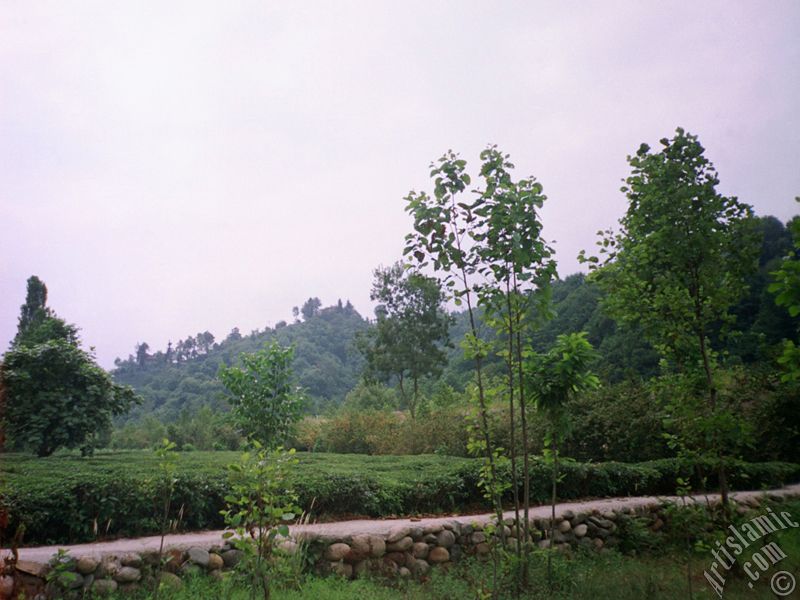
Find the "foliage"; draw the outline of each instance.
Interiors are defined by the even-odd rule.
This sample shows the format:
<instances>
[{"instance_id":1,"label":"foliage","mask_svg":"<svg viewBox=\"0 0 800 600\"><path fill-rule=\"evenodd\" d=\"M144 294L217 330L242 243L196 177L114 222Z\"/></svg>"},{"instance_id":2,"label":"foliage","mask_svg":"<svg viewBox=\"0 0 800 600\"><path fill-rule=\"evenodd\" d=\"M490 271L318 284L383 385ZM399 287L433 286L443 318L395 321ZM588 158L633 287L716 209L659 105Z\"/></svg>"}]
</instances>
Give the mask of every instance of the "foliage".
<instances>
[{"instance_id":1,"label":"foliage","mask_svg":"<svg viewBox=\"0 0 800 600\"><path fill-rule=\"evenodd\" d=\"M152 450L99 453L86 459L60 452L45 462L30 455L6 454L0 467L7 485L0 493L12 519L7 530L14 531L21 521L26 525L26 545L78 543L115 536L129 537L159 534L163 488L153 474L158 471L159 459ZM349 454L297 453L298 464L291 469L286 486L295 490L298 505L306 510L313 504L313 517L353 515L381 516L488 509L478 484L483 460L432 455L406 456L370 456ZM673 458L634 464L561 462L560 499L674 494L677 478L684 476L685 469ZM177 453L172 505L182 509L181 530L219 529L223 526L222 511L229 488L226 466L241 457L237 452L199 452ZM800 465L788 463L745 463L734 460L729 467L729 481L734 488L749 489L769 488L800 480ZM531 496L534 503L548 502L551 465L540 458L531 457ZM692 470L691 482L693 489L701 489L700 472L708 473L705 489L713 489L717 484L711 464L705 463ZM510 466L506 461L499 476L510 481Z\"/></svg>"},{"instance_id":2,"label":"foliage","mask_svg":"<svg viewBox=\"0 0 800 600\"><path fill-rule=\"evenodd\" d=\"M786 308L792 318L800 316L800 218L795 217L790 224L794 244L794 248L783 260L778 270L772 273L775 280L769 287L769 291L776 294L775 303ZM785 341L783 352L779 360L785 372L783 377L785 381L800 380L800 349L795 345L793 340L789 339ZM800 197L796 199L800 203Z\"/></svg>"},{"instance_id":3,"label":"foliage","mask_svg":"<svg viewBox=\"0 0 800 600\"><path fill-rule=\"evenodd\" d=\"M748 404L746 413L751 420L755 438L752 448L747 450L745 454L748 460L782 460L800 462L800 382L783 380L772 373L768 373L753 384L746 378L739 388L753 398Z\"/></svg>"},{"instance_id":4,"label":"foliage","mask_svg":"<svg viewBox=\"0 0 800 600\"><path fill-rule=\"evenodd\" d=\"M271 341L276 341L283 346L293 346L295 350L294 370L299 384L306 392L309 401L304 408L309 412L320 412L327 407L339 405L346 395L357 383L363 368L363 358L354 348L355 335L369 326L348 301L323 308L308 320L287 325L271 327L244 336L239 332L211 345L207 353L199 350L195 357L190 354L178 362L175 349L160 350L150 355L143 367L138 364L135 356L119 361L113 375L117 383L132 385L144 399L142 406L132 411L119 425L139 421L150 414L166 424L178 420L184 408L191 415L206 405L219 414L228 411L229 407L224 398L224 387L216 377L220 367L234 365L240 354L256 352Z\"/></svg>"},{"instance_id":5,"label":"foliage","mask_svg":"<svg viewBox=\"0 0 800 600\"><path fill-rule=\"evenodd\" d=\"M69 594L69 590L72 588L78 576L74 571L75 559L69 555L69 551L63 548L59 548L48 563L49 569L45 577L47 593L49 597L61 597Z\"/></svg>"},{"instance_id":6,"label":"foliage","mask_svg":"<svg viewBox=\"0 0 800 600\"><path fill-rule=\"evenodd\" d=\"M754 431L741 406L742 395L739 390L718 389L713 410L709 410L704 396L705 382L698 372L685 374L666 374L651 381L649 386L657 396L662 398L661 404L665 407L665 437L669 445L679 457L687 458L694 462L703 457L717 464L731 456L738 457L752 443Z\"/></svg>"},{"instance_id":7,"label":"foliage","mask_svg":"<svg viewBox=\"0 0 800 600\"><path fill-rule=\"evenodd\" d=\"M347 395L342 406L343 411L381 410L398 409L400 404L395 390L381 383L362 380Z\"/></svg>"},{"instance_id":8,"label":"foliage","mask_svg":"<svg viewBox=\"0 0 800 600\"><path fill-rule=\"evenodd\" d=\"M607 257L594 276L601 287L609 292L605 302L610 315L618 321L639 323L644 334L664 357L685 368L702 368L700 363L710 359L706 347L713 323L730 321L730 308L744 295L747 277L757 268L758 240L751 208L735 199L722 196L715 189L719 182L717 174L696 137L679 128L673 139L661 139L662 151L654 152L644 143L629 161L632 171L623 188L630 206L620 221L620 232L606 231L598 244ZM600 264L598 257L590 257L590 268Z\"/></svg>"},{"instance_id":9,"label":"foliage","mask_svg":"<svg viewBox=\"0 0 800 600\"><path fill-rule=\"evenodd\" d=\"M555 346L543 355L529 353L527 357L526 372L537 407L557 420L561 418L568 400L576 395L599 386L599 379L588 370L595 354L594 350L586 338L585 332L558 336Z\"/></svg>"},{"instance_id":10,"label":"foliage","mask_svg":"<svg viewBox=\"0 0 800 600\"><path fill-rule=\"evenodd\" d=\"M91 454L102 438L110 433L112 416L122 414L139 399L129 387L115 384L109 375L96 364L92 355L81 349L76 327L65 323L46 306L47 290L43 282L33 275L28 281L26 304L22 305L18 332L0 367L0 404L3 408L1 427L17 449L31 449L41 456L48 456L61 447L71 448L80 447L83 454Z\"/></svg>"},{"instance_id":11,"label":"foliage","mask_svg":"<svg viewBox=\"0 0 800 600\"><path fill-rule=\"evenodd\" d=\"M557 498L557 490L560 444L569 424L569 415L566 411L567 401L576 394L599 387L599 379L588 370L594 356L594 351L584 332L572 334L564 334L557 337L555 345L543 356L529 351L526 360L525 371L532 397L535 401L537 409L545 414L549 427L547 458L552 458L551 497L550 551L548 555L548 581L552 588L553 579L552 562L552 554L555 549L553 542L555 527L555 509Z\"/></svg>"},{"instance_id":12,"label":"foliage","mask_svg":"<svg viewBox=\"0 0 800 600\"><path fill-rule=\"evenodd\" d=\"M467 457L467 437L463 426L465 415L464 409L451 407L440 409L432 409L426 412L423 419L411 419L403 413L380 410L344 410L329 418L306 418L299 424L295 447L311 451L389 455L424 454L435 454Z\"/></svg>"},{"instance_id":13,"label":"foliage","mask_svg":"<svg viewBox=\"0 0 800 600\"><path fill-rule=\"evenodd\" d=\"M309 320L318 314L321 306L321 302L319 298L315 297L308 299L303 305L299 312L303 315L304 320Z\"/></svg>"},{"instance_id":14,"label":"foliage","mask_svg":"<svg viewBox=\"0 0 800 600\"><path fill-rule=\"evenodd\" d=\"M369 379L376 379L384 381L396 380L403 403L409 409L411 416L415 417L420 395L419 386L421 378L428 376L438 376L447 359L442 347L449 344L448 330L451 319L443 307L444 296L437 280L418 273L407 271L401 263L396 263L389 268L374 270L374 282L370 296L371 300L379 302L375 312L377 319L374 327L366 330L360 339L359 348L366 360L365 376ZM407 390L407 379L411 384L411 390Z\"/></svg>"},{"instance_id":15,"label":"foliage","mask_svg":"<svg viewBox=\"0 0 800 600\"><path fill-rule=\"evenodd\" d=\"M462 201L462 195L472 180L465 170L466 162L450 151L432 165L430 175L434 182L433 195L411 192L406 198L407 210L414 218L413 232L407 235L404 254L413 257L420 268L430 265L441 274L457 305L466 302L469 324L461 344L466 359L475 363L475 410L468 447L473 454L483 454L485 462L480 480L486 496L493 501L498 523L503 520L500 500L506 483L498 476L498 466L504 458L503 451L493 442L490 428L484 363L489 355L489 344L481 338L473 300L473 293L490 325L505 333L509 344L507 353L501 352L508 369L507 394L509 404L512 477L511 485L517 517L520 507L517 485L514 397L518 395L522 430L525 521L526 535L528 524L527 513L529 484L527 425L523 390L521 336L527 300L540 297L538 288L548 283L555 272L555 263L550 259L552 251L541 238L542 225L537 214L545 199L541 185L532 177L514 182L510 174L514 167L507 156L492 145L479 155L482 162L480 172L486 188L472 190L476 197L473 201ZM499 557L492 549L493 579L498 577Z\"/></svg>"},{"instance_id":16,"label":"foliage","mask_svg":"<svg viewBox=\"0 0 800 600\"><path fill-rule=\"evenodd\" d=\"M216 413L208 406L203 406L192 415L185 407L180 413L176 421L166 425L154 416L150 415L144 416L140 421L127 424L114 430L110 444L111 449L146 449L156 447L165 436L174 442L178 451L188 450L190 447L199 450L238 450L245 440L232 421L229 413Z\"/></svg>"},{"instance_id":17,"label":"foliage","mask_svg":"<svg viewBox=\"0 0 800 600\"><path fill-rule=\"evenodd\" d=\"M17 333L12 343L12 348L27 345L33 345L55 339L62 339L74 344L78 345L77 329L74 325L68 324L63 320L57 317L47 305L47 288L43 281L36 276L32 276L27 280L26 301L20 308L20 314Z\"/></svg>"},{"instance_id":18,"label":"foliage","mask_svg":"<svg viewBox=\"0 0 800 600\"><path fill-rule=\"evenodd\" d=\"M110 376L95 363L92 356L74 344L60 338L32 345L20 345L6 353L2 367L6 404L5 427L16 448L30 448L40 456L48 456L61 447L71 448L80 447L84 454L90 454L100 441L98 437L110 431L112 415L122 414L138 399L130 388L114 384Z\"/></svg>"},{"instance_id":19,"label":"foliage","mask_svg":"<svg viewBox=\"0 0 800 600\"><path fill-rule=\"evenodd\" d=\"M297 463L293 450L286 451L281 447L266 449L257 441L253 441L253 447L242 454L239 461L228 466L230 486L229 492L225 497L227 508L222 512L226 526L233 528L222 536L243 553L241 562L237 565L237 574L246 581L251 591L250 597L255 599L257 591L261 591L265 600L269 600L274 559L273 552L277 537L289 538L288 523L294 521L300 509L293 504L294 496L286 487L289 470Z\"/></svg>"},{"instance_id":20,"label":"foliage","mask_svg":"<svg viewBox=\"0 0 800 600\"><path fill-rule=\"evenodd\" d=\"M120 362L113 375L117 383L132 385L145 402L117 420L120 426L138 423L149 415L165 426L181 419L183 408L191 416L205 405L217 413L227 412L222 385L215 378L219 365L234 363L239 353L255 351L267 341L277 339L282 345L295 345L295 370L298 382L307 392L309 401L305 409L312 414L324 414L336 409L350 391L357 387L364 361L354 344L355 335L372 327L347 303L323 308L309 320L278 328L268 328L253 335L238 335L211 345L207 354L195 343L197 354L176 362L176 347L150 354L141 368L134 357ZM599 352L592 369L607 383L635 383L659 374L659 356L645 338L640 325L614 322L604 306L605 292L591 279L579 273L551 282L551 320L537 323L537 329L530 334L530 344L537 352L545 352L560 334L588 331L587 338ZM800 325L800 317L792 318L784 308L776 305L767 289L772 273L792 247L791 235L778 219L766 216L756 219L755 224L761 243L758 272L748 278L746 294L730 311L736 318L722 338L714 329L709 338L718 352L718 360L728 368L738 365L775 364L775 346ZM456 312L449 332L455 347L445 349L447 360L440 382L424 381L421 387L427 401L433 401L431 388L436 385L449 386L460 394L471 381L473 364L464 357L460 342L470 327L468 312ZM135 440L144 438L148 428L128 430L124 447L150 447L161 439L166 432L152 435L148 444ZM502 358L491 352L483 362L487 377L505 372ZM485 323L480 309L475 310L479 338L503 343ZM224 427L220 426L221 445L233 449ZM208 447L200 430L200 441L190 442L199 448ZM168 435L180 444L179 436Z\"/></svg>"},{"instance_id":21,"label":"foliage","mask_svg":"<svg viewBox=\"0 0 800 600\"><path fill-rule=\"evenodd\" d=\"M723 334L733 318L730 310L744 295L748 279L758 269L758 231L751 207L717 192L718 176L697 138L679 128L672 139L661 139L661 152L652 152L649 146L642 144L636 154L628 159L632 172L622 190L627 196L630 206L621 220L619 233L607 231L598 243L607 258L595 275L598 282L608 293L606 304L612 318L638 324L650 342L684 379L680 387L692 393L676 395L671 405L672 423L677 425L673 442L682 452L705 453L716 458L722 481L723 504L728 502L724 477L726 461L736 452L736 434L742 428L729 404L718 403L716 374L717 360L710 336L721 322ZM594 268L600 263L597 257L586 259ZM697 395L707 397L704 403L697 403ZM688 401L679 406L680 399Z\"/></svg>"},{"instance_id":22,"label":"foliage","mask_svg":"<svg viewBox=\"0 0 800 600\"><path fill-rule=\"evenodd\" d=\"M155 450L155 454L158 459L158 467L159 471L158 484L163 505L163 509L160 518L160 543L157 558L159 568L153 584L153 592L154 600L157 600L160 592L161 576L162 570L164 542L166 534L169 529L176 530L178 525L178 520L174 520L170 528L170 513L172 506L172 500L177 481L175 477L176 467L175 444L165 437L160 446Z\"/></svg>"},{"instance_id":23,"label":"foliage","mask_svg":"<svg viewBox=\"0 0 800 600\"><path fill-rule=\"evenodd\" d=\"M251 354L242 354L239 358L242 366L221 367L219 373L220 379L228 391L234 419L245 435L265 446L272 448L285 443L293 424L299 417L303 397L300 389L294 384L292 368L294 353L293 348L283 348L277 342L272 342L263 349Z\"/></svg>"},{"instance_id":24,"label":"foliage","mask_svg":"<svg viewBox=\"0 0 800 600\"><path fill-rule=\"evenodd\" d=\"M523 372L523 345L539 323L549 316L550 283L557 271L552 249L542 237L543 226L539 214L546 198L541 184L532 176L515 181L510 174L514 167L507 156L492 146L481 152L481 173L485 186L471 206L478 221L473 237L480 260L476 268L484 282L478 293L479 305L483 308L485 320L498 334L496 352L506 365L506 376L497 391L508 401L511 482L518 539L528 539L529 527L530 468L528 455L530 447L527 402ZM516 544L515 553L522 569L518 572L517 586L521 587L527 583L528 544ZM520 437L522 453L522 499L518 494L516 461L519 447L516 436ZM496 465L501 462L500 447L494 449ZM482 446L482 442L477 438L472 441L473 447ZM504 486L499 482L495 486L501 494ZM487 480L497 474L486 471ZM519 428L517 424L517 409L519 413ZM523 523L521 533L519 522Z\"/></svg>"},{"instance_id":25,"label":"foliage","mask_svg":"<svg viewBox=\"0 0 800 600\"><path fill-rule=\"evenodd\" d=\"M570 425L562 441L563 453L577 460L588 461L612 461L633 462L663 458L673 455L663 438L664 428L664 399L652 393L647 385L633 381L625 381L612 385L605 385L596 390L576 395L566 403L565 411L571 416ZM542 435L533 436L541 444ZM540 447L534 446L533 451L538 452Z\"/></svg>"}]
</instances>

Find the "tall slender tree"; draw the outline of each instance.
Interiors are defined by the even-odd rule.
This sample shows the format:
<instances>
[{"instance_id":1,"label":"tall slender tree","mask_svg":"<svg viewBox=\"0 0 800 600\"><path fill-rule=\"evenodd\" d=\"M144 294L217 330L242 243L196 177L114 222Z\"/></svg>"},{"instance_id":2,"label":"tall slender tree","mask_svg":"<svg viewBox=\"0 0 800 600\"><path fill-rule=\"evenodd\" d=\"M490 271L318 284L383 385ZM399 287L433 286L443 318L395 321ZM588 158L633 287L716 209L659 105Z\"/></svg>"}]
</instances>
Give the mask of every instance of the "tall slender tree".
<instances>
[{"instance_id":1,"label":"tall slender tree","mask_svg":"<svg viewBox=\"0 0 800 600\"><path fill-rule=\"evenodd\" d=\"M545 291L555 272L552 250L542 238L542 225L538 212L545 200L541 185L532 177L514 180L510 174L514 167L507 156L492 145L481 153L481 177L485 187L473 190L473 199L462 199L461 195L472 182L465 171L466 163L450 151L433 166L434 196L412 192L407 198L407 209L415 217L414 232L407 237L406 254L411 255L421 267L430 266L443 273L447 288L452 292L457 304L466 302L470 325L465 344L468 356L475 361L479 428L482 438L477 446L486 457L488 490L501 521L500 495L507 484L499 481L497 465L501 449L493 447L488 424L488 402L483 366L491 347L486 341L480 339L475 309L480 307L489 323L499 331L504 345L499 354L505 358L507 377L504 393L509 403L511 434L511 489L514 500L518 544L515 551L518 555L525 554L525 570L517 573L517 585L526 580L529 545L529 518L530 470L528 458L529 447L524 379L522 369L522 346L531 326L531 306L537 302L540 315L548 297ZM519 408L523 455L523 487L524 519L520 515L517 457L518 450L516 412Z\"/></svg>"},{"instance_id":2,"label":"tall slender tree","mask_svg":"<svg viewBox=\"0 0 800 600\"><path fill-rule=\"evenodd\" d=\"M472 206L478 220L478 250L480 261L478 270L485 282L478 295L490 323L499 333L498 340L505 344L500 353L506 363L510 426L510 453L517 539L525 543L517 544L515 551L522 560L521 584L527 584L530 543L529 519L530 477L527 402L522 360L523 344L534 328L533 315L541 316L548 314L549 284L556 272L552 249L542 238L543 227L539 213L546 199L541 185L533 176L514 181L510 172L515 168L508 156L492 145L481 153L481 177L485 184ZM518 447L515 411L519 409L519 430L522 452L523 518L520 518L520 507L517 460Z\"/></svg>"},{"instance_id":3,"label":"tall slender tree","mask_svg":"<svg viewBox=\"0 0 800 600\"><path fill-rule=\"evenodd\" d=\"M466 304L469 321L469 330L464 338L463 346L467 357L474 362L479 436L471 446L474 451L482 453L485 459L486 469L484 479L487 495L492 503L501 533L503 517L500 482L497 465L499 455L493 443L489 425L488 402L484 369L484 363L489 351L489 344L480 337L476 312L475 295L480 288L478 268L480 259L476 238L478 234L477 220L470 202L462 196L472 181L466 170L466 161L450 150L431 165L431 177L434 181L433 197L424 192L411 191L406 198L406 211L412 214L414 231L406 236L405 255L411 256L419 268L431 267L442 275L446 288L452 294L456 305ZM494 552L493 577L496 583L498 570L497 556ZM498 590L495 584L492 597L497 597Z\"/></svg>"},{"instance_id":4,"label":"tall slender tree","mask_svg":"<svg viewBox=\"0 0 800 600\"><path fill-rule=\"evenodd\" d=\"M27 281L27 289L25 302L21 307L21 312L18 323L18 329L17 338L23 337L25 333L35 322L41 322L49 314L46 306L47 300L47 288L43 281L33 274Z\"/></svg>"},{"instance_id":5,"label":"tall slender tree","mask_svg":"<svg viewBox=\"0 0 800 600\"><path fill-rule=\"evenodd\" d=\"M638 324L647 338L673 368L692 377L696 375L701 379L707 400L702 418L712 438L704 452L716 461L723 501L727 506L726 464L730 449L724 448L724 440L733 438L723 431L725 424L732 421L723 414L727 409L719 405L715 379L716 355L711 345L711 335L718 326L732 323L730 308L745 294L747 277L757 269L758 242L751 206L717 193L718 176L697 137L678 128L674 137L661 139L661 151L655 152L646 144L642 144L635 155L628 157L631 173L622 189L629 201L628 210L620 221L620 230L601 232L600 251L605 257L602 263L598 257L584 258L596 270L595 279L606 292L606 309L616 320Z\"/></svg>"}]
</instances>

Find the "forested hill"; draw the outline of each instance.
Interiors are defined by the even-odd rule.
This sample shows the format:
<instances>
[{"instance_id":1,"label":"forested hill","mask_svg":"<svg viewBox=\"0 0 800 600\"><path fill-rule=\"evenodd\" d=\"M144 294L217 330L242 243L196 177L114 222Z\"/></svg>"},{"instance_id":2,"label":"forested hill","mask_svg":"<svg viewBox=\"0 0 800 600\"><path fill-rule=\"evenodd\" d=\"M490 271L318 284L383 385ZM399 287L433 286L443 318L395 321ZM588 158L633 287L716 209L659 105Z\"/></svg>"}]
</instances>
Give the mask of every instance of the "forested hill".
<instances>
[{"instance_id":1,"label":"forested hill","mask_svg":"<svg viewBox=\"0 0 800 600\"><path fill-rule=\"evenodd\" d=\"M621 327L605 315L602 306L602 292L582 274L574 274L554 283L552 290L552 318L545 321L529 340L535 350L542 352L551 347L559 334L587 331L590 343L598 350L598 359L593 368L605 382L615 382L636 377L647 378L656 374L659 368L659 356L644 339L640 331L634 327ZM735 322L722 341L719 328L710 334L715 338L714 346L722 349L722 364L750 364L762 361L775 362L776 347L790 332L797 331L799 319L789 317L788 312L775 304L775 297L767 289L771 276L792 245L790 232L782 222L771 216L757 218L762 235L762 244L758 270L749 280L748 293L731 312L735 317ZM450 335L456 342L449 354L449 364L444 373L445 381L458 389L473 367L465 360L457 342L462 339L468 328L466 314L458 314ZM500 374L501 365L498 358L492 365L490 360L489 368ZM489 328L484 328L485 338L490 335Z\"/></svg>"},{"instance_id":2,"label":"forested hill","mask_svg":"<svg viewBox=\"0 0 800 600\"><path fill-rule=\"evenodd\" d=\"M204 405L217 409L227 409L222 388L216 378L219 365L233 363L240 352L254 352L270 339L296 346L295 373L310 397L309 412L319 413L338 405L356 384L364 364L354 345L355 334L371 326L349 303L320 309L318 299L312 298L304 305L295 324L280 323L273 328L243 336L236 329L220 344L207 332L180 341L174 346L150 355L147 344L140 345L135 356L118 362L114 375L117 382L132 385L145 399L145 403L132 411L126 418L134 420L151 413L168 421L175 419L184 408L192 412ZM586 330L589 340L600 353L594 369L605 381L614 382L630 378L646 378L658 373L658 357L635 328L621 328L602 311L602 292L581 274L575 274L553 283L552 316L531 336L530 343L538 351L549 349L559 334ZM751 278L748 295L734 308L736 323L722 342L714 345L723 350L721 361L728 364L774 361L776 345L792 331L797 331L798 319L791 319L784 309L775 305L774 297L767 289L771 273L791 247L791 237L785 226L772 216L757 220L764 235L758 272ZM442 380L457 390L463 389L470 377L472 365L465 360L459 343L467 331L468 321L466 313L457 313L450 332L452 342ZM489 358L489 375L503 373L499 359ZM484 337L490 338L489 328L484 328Z\"/></svg>"},{"instance_id":3,"label":"forested hill","mask_svg":"<svg viewBox=\"0 0 800 600\"><path fill-rule=\"evenodd\" d=\"M126 415L126 419L135 420L146 414L153 414L168 421L175 419L184 408L192 412L205 405L222 410L227 408L223 388L216 378L219 365L235 363L239 353L254 352L272 339L295 348L294 368L300 385L306 389L310 402L308 411L317 412L332 403L338 404L347 392L355 386L362 369L362 359L353 346L355 334L369 325L349 302L320 309L319 300L314 297L303 306L302 319L290 324L279 322L275 327L243 335L235 328L222 342L216 343L212 334L205 331L152 354L147 344L137 345L136 353L125 360L117 360L113 375L116 382L133 386L146 401Z\"/></svg>"}]
</instances>

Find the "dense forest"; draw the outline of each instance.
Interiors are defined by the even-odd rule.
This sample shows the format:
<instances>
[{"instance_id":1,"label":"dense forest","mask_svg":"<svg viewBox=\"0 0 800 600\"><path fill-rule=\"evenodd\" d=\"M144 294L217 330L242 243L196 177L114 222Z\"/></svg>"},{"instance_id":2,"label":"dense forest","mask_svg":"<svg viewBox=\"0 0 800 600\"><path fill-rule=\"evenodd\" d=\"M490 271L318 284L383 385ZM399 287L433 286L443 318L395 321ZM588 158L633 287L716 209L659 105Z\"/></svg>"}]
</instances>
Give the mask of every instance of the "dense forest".
<instances>
[{"instance_id":1,"label":"dense forest","mask_svg":"<svg viewBox=\"0 0 800 600\"><path fill-rule=\"evenodd\" d=\"M273 327L243 335L235 328L220 342L214 341L214 336L207 331L167 345L165 350L151 353L147 343L137 344L133 355L124 360L117 360L113 376L118 383L131 385L145 400L123 418L134 422L146 414L167 421L175 421L183 411L194 413L204 406L216 411L227 409L223 386L217 378L219 366L234 364L239 354L252 352L273 339L284 345L292 345L295 349L294 369L300 385L305 389L308 402L305 408L308 413L316 413L341 402L346 394L355 386L362 370L363 360L352 344L357 333L366 329L370 325L347 301L323 309L318 298L310 298L299 311L295 309L296 321L290 324L279 322Z\"/></svg>"},{"instance_id":2,"label":"dense forest","mask_svg":"<svg viewBox=\"0 0 800 600\"><path fill-rule=\"evenodd\" d=\"M357 386L365 363L355 344L356 337L374 324L361 316L348 301L323 308L319 299L311 297L300 309L294 308L295 321L243 335L236 328L220 343L207 331L187 338L153 353L147 343L136 344L135 353L124 360L117 360L113 375L117 383L130 385L145 399L122 419L135 423L147 414L169 423L207 406L215 412L227 410L223 387L216 377L220 366L234 364L240 353L252 352L272 339L295 347L295 371L299 385L306 389L306 414L329 414L341 406L349 392ZM559 334L587 331L589 341L600 351L594 369L607 384L646 379L658 373L659 358L637 329L620 327L604 313L602 291L582 274L577 273L555 281L552 286L551 314L546 316L529 341L535 350L542 351L551 346ZM762 240L758 271L751 279L747 296L732 310L736 322L725 331L721 361L728 366L773 361L780 341L797 328L798 321L777 305L767 289L771 274L792 246L790 231L778 219L768 216L757 219ZM455 312L450 332L451 343L446 347L448 362L436 387L446 386L460 392L470 380L471 368L459 344L468 327L466 312ZM500 359L490 356L490 373L502 370ZM723 334L721 323L714 335L718 338ZM484 327L484 336L491 337L490 328ZM428 390L435 383L427 381Z\"/></svg>"}]
</instances>

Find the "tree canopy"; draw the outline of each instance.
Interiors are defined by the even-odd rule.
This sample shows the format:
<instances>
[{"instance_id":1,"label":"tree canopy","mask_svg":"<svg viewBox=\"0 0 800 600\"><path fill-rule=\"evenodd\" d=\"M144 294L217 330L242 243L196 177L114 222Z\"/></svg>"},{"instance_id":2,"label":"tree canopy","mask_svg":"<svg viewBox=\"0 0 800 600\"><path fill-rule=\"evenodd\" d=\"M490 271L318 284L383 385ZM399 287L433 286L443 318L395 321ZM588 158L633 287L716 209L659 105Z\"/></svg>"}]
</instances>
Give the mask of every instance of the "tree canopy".
<instances>
[{"instance_id":1,"label":"tree canopy","mask_svg":"<svg viewBox=\"0 0 800 600\"><path fill-rule=\"evenodd\" d=\"M366 359L366 377L385 381L396 380L404 403L414 418L418 402L420 379L427 376L438 376L446 362L446 355L443 348L449 343L448 331L451 318L444 308L444 295L436 279L406 270L401 263L396 263L390 267L375 269L371 299L379 303L375 310L377 319L374 327L364 332L358 347Z\"/></svg>"},{"instance_id":2,"label":"tree canopy","mask_svg":"<svg viewBox=\"0 0 800 600\"><path fill-rule=\"evenodd\" d=\"M220 367L219 377L229 394L228 398L231 405L233 417L245 436L258 442L266 447L273 448L285 443L292 424L299 418L302 400L302 391L295 385L292 367L294 352L292 348L284 348L274 341L254 353L241 354L239 358L241 366Z\"/></svg>"},{"instance_id":3,"label":"tree canopy","mask_svg":"<svg viewBox=\"0 0 800 600\"><path fill-rule=\"evenodd\" d=\"M674 372L684 378L679 385L693 389L681 402L682 395L675 393L671 411L673 415L690 414L692 419L673 418L674 423L688 423L690 427L676 427L676 446L688 453L703 453L717 463L723 502L727 505L727 485L725 481L725 463L740 444L742 428L735 416L741 413L728 403L719 402L716 376L718 348L713 347L713 334L724 335L735 320L731 310L745 295L749 279L757 272L759 251L758 227L750 206L717 192L718 176L697 137L678 128L673 138L661 140L661 151L653 152L647 144L642 144L634 156L627 158L632 170L622 190L630 202L617 232L607 231L599 243L600 252L609 256L594 275L601 287L607 291L606 306L610 315L618 321L636 324ZM596 268L600 259L593 257L587 260ZM707 399L704 405L695 402L704 395ZM700 446L692 440L703 440Z\"/></svg>"},{"instance_id":4,"label":"tree canopy","mask_svg":"<svg viewBox=\"0 0 800 600\"><path fill-rule=\"evenodd\" d=\"M26 303L22 306L18 332L0 367L2 402L5 410L3 426L14 447L33 450L40 456L48 456L61 447L71 448L80 447L83 454L90 454L98 444L100 437L110 432L112 417L121 414L139 400L130 387L115 384L110 375L96 364L92 355L80 348L76 327L59 318L46 306L47 290L43 282L35 276L29 279Z\"/></svg>"},{"instance_id":5,"label":"tree canopy","mask_svg":"<svg viewBox=\"0 0 800 600\"><path fill-rule=\"evenodd\" d=\"M605 301L608 314L618 321L637 324L661 354L685 367L709 361L708 339L717 324L731 322L731 308L746 294L748 277L757 270L758 252L757 226L750 206L717 193L718 176L697 138L679 128L673 138L661 140L662 149L655 153L644 143L629 160L632 171L623 189L629 200L628 210L620 221L620 231L606 231L599 242L600 252L608 257L595 275L598 284L608 292ZM596 256L587 260L595 267L600 263Z\"/></svg>"}]
</instances>

